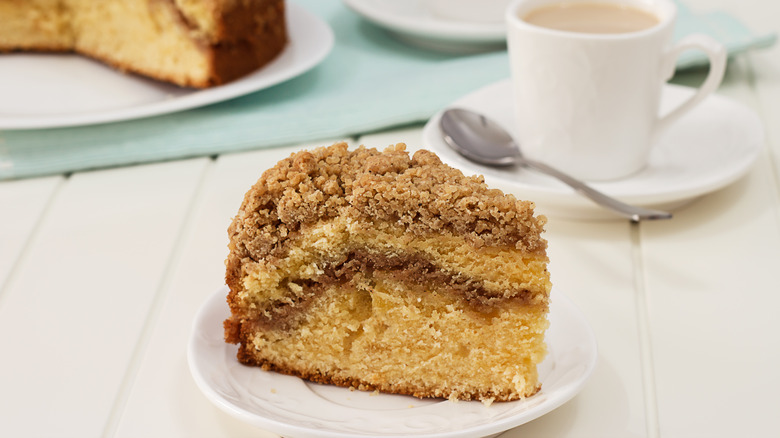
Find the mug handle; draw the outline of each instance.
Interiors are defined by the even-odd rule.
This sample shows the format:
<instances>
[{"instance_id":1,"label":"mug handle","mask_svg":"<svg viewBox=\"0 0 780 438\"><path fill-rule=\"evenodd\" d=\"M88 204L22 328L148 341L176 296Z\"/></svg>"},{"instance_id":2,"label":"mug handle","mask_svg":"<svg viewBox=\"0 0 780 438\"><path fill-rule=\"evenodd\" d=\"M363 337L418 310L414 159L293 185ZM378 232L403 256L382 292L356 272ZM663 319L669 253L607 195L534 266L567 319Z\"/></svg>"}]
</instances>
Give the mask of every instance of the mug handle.
<instances>
[{"instance_id":1,"label":"mug handle","mask_svg":"<svg viewBox=\"0 0 780 438\"><path fill-rule=\"evenodd\" d=\"M674 74L677 58L685 51L691 49L698 49L704 51L709 60L709 71L705 80L693 96L659 119L656 127L659 131L664 129L698 104L706 97L718 88L724 76L727 59L726 48L709 36L696 34L684 38L667 52L663 59L665 76L664 81L669 80Z\"/></svg>"}]
</instances>

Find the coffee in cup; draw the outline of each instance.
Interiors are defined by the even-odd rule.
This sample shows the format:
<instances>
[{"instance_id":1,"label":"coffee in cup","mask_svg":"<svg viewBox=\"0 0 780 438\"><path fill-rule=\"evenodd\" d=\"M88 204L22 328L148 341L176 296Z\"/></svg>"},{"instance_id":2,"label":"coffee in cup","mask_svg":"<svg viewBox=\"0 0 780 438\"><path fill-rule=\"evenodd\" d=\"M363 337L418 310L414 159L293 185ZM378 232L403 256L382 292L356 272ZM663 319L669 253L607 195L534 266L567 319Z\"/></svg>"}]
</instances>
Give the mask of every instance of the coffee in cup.
<instances>
[{"instance_id":1,"label":"coffee in cup","mask_svg":"<svg viewBox=\"0 0 780 438\"><path fill-rule=\"evenodd\" d=\"M652 144L663 131L717 88L723 77L727 55L723 46L705 35L691 35L672 45L676 8L671 0L589 0L515 0L506 11L508 48L512 79L517 137L525 154L530 158L547 163L576 177L587 180L610 180L626 177L639 171L646 165ZM677 57L688 49L703 50L709 58L710 72L701 87L690 98L662 117L658 114L663 86L674 74Z\"/></svg>"},{"instance_id":2,"label":"coffee in cup","mask_svg":"<svg viewBox=\"0 0 780 438\"><path fill-rule=\"evenodd\" d=\"M636 32L648 29L660 23L658 17L644 10L627 5L604 3L560 3L544 6L533 10L521 19L526 22L534 25L562 31L601 34L623 33Z\"/></svg>"}]
</instances>

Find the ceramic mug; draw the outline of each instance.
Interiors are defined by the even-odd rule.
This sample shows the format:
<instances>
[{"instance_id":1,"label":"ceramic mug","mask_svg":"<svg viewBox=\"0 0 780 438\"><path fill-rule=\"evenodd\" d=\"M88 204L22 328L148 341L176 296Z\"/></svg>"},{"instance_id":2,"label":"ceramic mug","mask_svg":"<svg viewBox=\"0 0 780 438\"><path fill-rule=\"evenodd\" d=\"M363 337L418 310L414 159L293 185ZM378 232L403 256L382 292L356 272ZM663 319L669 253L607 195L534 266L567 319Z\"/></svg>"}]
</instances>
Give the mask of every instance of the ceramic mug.
<instances>
[{"instance_id":1,"label":"ceramic mug","mask_svg":"<svg viewBox=\"0 0 780 438\"><path fill-rule=\"evenodd\" d=\"M484 24L493 23L502 23L504 19L504 15L506 8L509 4L509 0L424 0L423 2L427 8L434 16L451 20Z\"/></svg>"},{"instance_id":2,"label":"ceramic mug","mask_svg":"<svg viewBox=\"0 0 780 438\"><path fill-rule=\"evenodd\" d=\"M677 8L670 0L588 0L516 0L509 5L505 15L516 118L517 137L525 154L529 157L549 164L580 179L595 181L619 179L640 171L647 163L651 146L664 129L698 104L718 87L723 77L727 57L724 47L706 35L691 35L672 45ZM636 9L654 15L656 23L645 29L621 33L589 33L554 29L527 22L529 15L541 8L575 3L581 6L607 3ZM702 50L709 59L710 68L707 78L690 98L663 116L658 115L663 86L674 74L677 59L682 52L690 49Z\"/></svg>"}]
</instances>

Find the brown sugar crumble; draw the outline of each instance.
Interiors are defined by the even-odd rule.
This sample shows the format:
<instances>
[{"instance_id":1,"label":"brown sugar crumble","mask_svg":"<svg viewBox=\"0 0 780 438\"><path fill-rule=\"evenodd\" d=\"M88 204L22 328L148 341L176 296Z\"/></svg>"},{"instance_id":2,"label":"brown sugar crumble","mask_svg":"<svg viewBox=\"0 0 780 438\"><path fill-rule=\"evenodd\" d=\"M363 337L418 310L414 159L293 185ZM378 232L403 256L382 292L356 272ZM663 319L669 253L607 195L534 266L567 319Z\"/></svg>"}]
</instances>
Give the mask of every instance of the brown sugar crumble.
<instances>
[{"instance_id":1,"label":"brown sugar crumble","mask_svg":"<svg viewBox=\"0 0 780 438\"><path fill-rule=\"evenodd\" d=\"M232 258L249 258L256 261L268 257L281 257L285 249L279 243L292 233L296 233L302 225L345 214L406 225L411 233L419 234L436 230L462 236L474 247L508 245L534 253L545 251L546 241L539 236L546 222L545 216L534 217L534 204L487 187L482 177L463 176L462 172L445 164L432 152L420 149L410 157L403 143L390 146L383 151L361 146L351 152L343 141L330 146L295 153L264 173L255 185L247 192L240 210L230 229Z\"/></svg>"}]
</instances>

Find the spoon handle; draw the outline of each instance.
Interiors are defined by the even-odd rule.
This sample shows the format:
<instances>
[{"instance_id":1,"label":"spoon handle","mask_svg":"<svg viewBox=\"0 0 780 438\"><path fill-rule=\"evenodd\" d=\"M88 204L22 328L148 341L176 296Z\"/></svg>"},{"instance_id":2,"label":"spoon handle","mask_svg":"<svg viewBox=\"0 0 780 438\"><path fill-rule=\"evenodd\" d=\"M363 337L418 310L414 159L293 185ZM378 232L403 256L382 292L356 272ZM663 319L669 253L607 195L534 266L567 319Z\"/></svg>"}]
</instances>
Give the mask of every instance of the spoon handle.
<instances>
[{"instance_id":1,"label":"spoon handle","mask_svg":"<svg viewBox=\"0 0 780 438\"><path fill-rule=\"evenodd\" d=\"M642 220L647 220L670 219L672 214L664 211L648 209L630 205L608 196L594 189L585 183L570 176L544 163L520 157L518 161L521 164L557 178L571 187L579 193L589 198L598 204L603 206L629 219L633 222L638 222Z\"/></svg>"}]
</instances>

